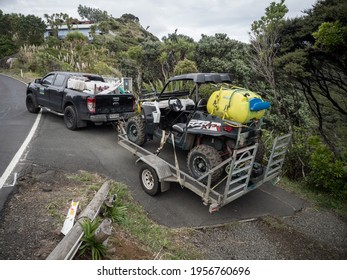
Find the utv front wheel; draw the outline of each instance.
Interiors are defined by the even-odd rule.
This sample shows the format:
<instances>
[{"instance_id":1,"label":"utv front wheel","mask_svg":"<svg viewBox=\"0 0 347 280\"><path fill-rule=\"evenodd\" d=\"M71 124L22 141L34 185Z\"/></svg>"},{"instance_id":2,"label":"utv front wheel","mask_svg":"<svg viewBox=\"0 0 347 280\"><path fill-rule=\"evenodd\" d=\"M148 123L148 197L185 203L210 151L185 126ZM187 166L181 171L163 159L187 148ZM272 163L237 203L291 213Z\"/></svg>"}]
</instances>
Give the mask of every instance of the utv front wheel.
<instances>
[{"instance_id":1,"label":"utv front wheel","mask_svg":"<svg viewBox=\"0 0 347 280\"><path fill-rule=\"evenodd\" d=\"M222 159L218 151L214 148L210 146L201 144L195 147L189 152L187 161L188 169L190 173L194 178L198 178L202 176L221 163ZM223 168L219 168L212 174L211 181L215 181L220 178L223 172ZM207 177L202 181L206 182L208 177Z\"/></svg>"},{"instance_id":2,"label":"utv front wheel","mask_svg":"<svg viewBox=\"0 0 347 280\"><path fill-rule=\"evenodd\" d=\"M139 177L141 185L144 191L148 194L152 196L154 196L160 192L160 183L156 172L153 168L146 164L143 164L140 169Z\"/></svg>"},{"instance_id":3,"label":"utv front wheel","mask_svg":"<svg viewBox=\"0 0 347 280\"><path fill-rule=\"evenodd\" d=\"M132 142L136 144L141 146L142 145L146 142L146 138L145 125L144 120L140 117L142 116L137 115L130 118L127 122L126 127L126 131L128 139Z\"/></svg>"}]
</instances>

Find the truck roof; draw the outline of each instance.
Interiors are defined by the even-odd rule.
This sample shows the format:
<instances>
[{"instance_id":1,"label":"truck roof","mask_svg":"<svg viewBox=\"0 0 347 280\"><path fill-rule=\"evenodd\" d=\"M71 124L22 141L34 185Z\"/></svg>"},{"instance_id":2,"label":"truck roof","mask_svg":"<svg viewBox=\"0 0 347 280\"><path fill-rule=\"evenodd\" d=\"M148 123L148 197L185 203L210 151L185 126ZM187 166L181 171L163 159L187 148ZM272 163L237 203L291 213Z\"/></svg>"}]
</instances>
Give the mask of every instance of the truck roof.
<instances>
[{"instance_id":1,"label":"truck roof","mask_svg":"<svg viewBox=\"0 0 347 280\"><path fill-rule=\"evenodd\" d=\"M170 78L169 81L187 80L191 80L195 82L196 83L223 83L221 82L231 83L232 81L230 74L226 73L190 73L188 74L178 75Z\"/></svg>"},{"instance_id":2,"label":"truck roof","mask_svg":"<svg viewBox=\"0 0 347 280\"><path fill-rule=\"evenodd\" d=\"M103 77L101 75L89 73L83 72L77 72L59 71L51 71L51 72L46 75L56 73L58 73L70 76L81 76L86 77L92 80L95 80L104 81Z\"/></svg>"}]
</instances>

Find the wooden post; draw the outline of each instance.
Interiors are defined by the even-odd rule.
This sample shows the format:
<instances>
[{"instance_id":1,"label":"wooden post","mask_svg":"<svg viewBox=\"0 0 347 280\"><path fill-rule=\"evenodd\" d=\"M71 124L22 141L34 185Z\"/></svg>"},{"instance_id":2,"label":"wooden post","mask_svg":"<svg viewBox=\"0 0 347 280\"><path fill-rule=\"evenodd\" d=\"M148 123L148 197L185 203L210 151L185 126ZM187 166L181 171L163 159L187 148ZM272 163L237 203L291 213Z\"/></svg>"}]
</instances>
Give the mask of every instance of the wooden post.
<instances>
[{"instance_id":1,"label":"wooden post","mask_svg":"<svg viewBox=\"0 0 347 280\"><path fill-rule=\"evenodd\" d=\"M101 187L92 200L88 205L82 212L78 217L77 221L73 227L60 242L57 246L46 259L49 260L61 260L72 259L77 251L79 247L80 240L83 236L84 233L80 224L86 219L93 221L98 214L103 203L107 196L110 189L110 181L106 181Z\"/></svg>"},{"instance_id":2,"label":"wooden post","mask_svg":"<svg viewBox=\"0 0 347 280\"><path fill-rule=\"evenodd\" d=\"M102 222L96 230L94 234L95 241L106 244L107 242L108 237L111 235L112 229L112 225L111 227L112 222L111 219L107 218L102 221Z\"/></svg>"}]
</instances>

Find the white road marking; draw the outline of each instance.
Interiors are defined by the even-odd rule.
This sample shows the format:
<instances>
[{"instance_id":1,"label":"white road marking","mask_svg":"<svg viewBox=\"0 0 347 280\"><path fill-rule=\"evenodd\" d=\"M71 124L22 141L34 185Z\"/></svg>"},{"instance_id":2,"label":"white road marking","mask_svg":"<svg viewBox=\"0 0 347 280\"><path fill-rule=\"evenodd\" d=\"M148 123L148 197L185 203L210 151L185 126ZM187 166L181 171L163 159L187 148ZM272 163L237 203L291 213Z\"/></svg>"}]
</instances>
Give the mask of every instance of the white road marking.
<instances>
[{"instance_id":1,"label":"white road marking","mask_svg":"<svg viewBox=\"0 0 347 280\"><path fill-rule=\"evenodd\" d=\"M28 135L23 143L11 161L2 175L0 179L0 189L2 188L13 171L20 159L21 159L22 155L26 149L32 138L35 133L39 123L42 115L41 110L40 111Z\"/></svg>"}]
</instances>

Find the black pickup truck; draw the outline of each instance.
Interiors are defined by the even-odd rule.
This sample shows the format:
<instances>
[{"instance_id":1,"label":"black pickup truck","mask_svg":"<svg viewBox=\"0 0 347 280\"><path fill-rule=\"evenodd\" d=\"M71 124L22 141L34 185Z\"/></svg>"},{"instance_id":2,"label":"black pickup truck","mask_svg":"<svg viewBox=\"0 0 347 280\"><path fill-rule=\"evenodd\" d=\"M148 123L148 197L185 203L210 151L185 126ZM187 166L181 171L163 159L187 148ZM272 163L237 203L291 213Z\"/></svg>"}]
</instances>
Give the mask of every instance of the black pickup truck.
<instances>
[{"instance_id":1,"label":"black pickup truck","mask_svg":"<svg viewBox=\"0 0 347 280\"><path fill-rule=\"evenodd\" d=\"M64 116L65 123L68 129L73 130L86 126L89 121L98 124L109 122L116 122L123 118L125 120L134 115L135 98L133 94L125 92L119 84L111 83L107 83L102 76L93 74L69 72L50 72L47 75L28 84L26 96L26 105L29 112L34 113L38 113L41 108L45 108L49 111Z\"/></svg>"}]
</instances>

